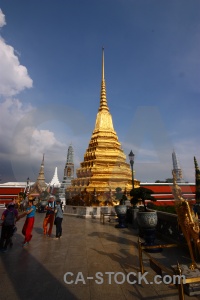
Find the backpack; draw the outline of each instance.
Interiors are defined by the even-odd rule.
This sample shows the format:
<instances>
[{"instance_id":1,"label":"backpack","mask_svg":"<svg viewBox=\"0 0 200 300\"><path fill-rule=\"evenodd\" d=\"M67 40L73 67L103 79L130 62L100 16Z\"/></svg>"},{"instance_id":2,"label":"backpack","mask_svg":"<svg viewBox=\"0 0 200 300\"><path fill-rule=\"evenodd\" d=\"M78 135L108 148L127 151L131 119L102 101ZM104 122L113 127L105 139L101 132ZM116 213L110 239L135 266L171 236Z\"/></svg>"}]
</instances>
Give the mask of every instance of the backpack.
<instances>
[{"instance_id":1,"label":"backpack","mask_svg":"<svg viewBox=\"0 0 200 300\"><path fill-rule=\"evenodd\" d=\"M7 214L4 220L3 225L6 226L14 225L15 221L15 216L14 211L12 211L8 210L7 213Z\"/></svg>"}]
</instances>

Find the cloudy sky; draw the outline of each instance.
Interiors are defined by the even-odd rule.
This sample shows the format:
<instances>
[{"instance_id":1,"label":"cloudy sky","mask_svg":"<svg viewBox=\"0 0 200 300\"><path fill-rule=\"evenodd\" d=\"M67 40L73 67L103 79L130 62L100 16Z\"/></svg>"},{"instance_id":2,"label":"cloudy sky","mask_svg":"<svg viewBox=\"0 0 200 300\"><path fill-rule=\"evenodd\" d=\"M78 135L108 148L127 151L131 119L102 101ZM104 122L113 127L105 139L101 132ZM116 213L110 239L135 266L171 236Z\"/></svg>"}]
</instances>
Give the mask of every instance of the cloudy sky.
<instances>
[{"instance_id":1,"label":"cloudy sky","mask_svg":"<svg viewBox=\"0 0 200 300\"><path fill-rule=\"evenodd\" d=\"M93 130L100 99L102 45L105 49L105 75L107 91L107 98L115 129L126 155L132 150L135 154L135 177L142 182L153 182L158 179L162 180L171 177L172 163L172 150L176 151L185 180L194 182L194 155L200 165L200 101L200 0L194 0L69 0L36 0L32 1L22 0L2 0L0 6L0 174L1 182L12 181L25 181L28 175L33 182L37 177L43 153L45 153L45 172L46 182L50 181L57 166L59 179L62 180L68 146L72 143L74 150L76 168L82 160Z\"/></svg>"}]
</instances>

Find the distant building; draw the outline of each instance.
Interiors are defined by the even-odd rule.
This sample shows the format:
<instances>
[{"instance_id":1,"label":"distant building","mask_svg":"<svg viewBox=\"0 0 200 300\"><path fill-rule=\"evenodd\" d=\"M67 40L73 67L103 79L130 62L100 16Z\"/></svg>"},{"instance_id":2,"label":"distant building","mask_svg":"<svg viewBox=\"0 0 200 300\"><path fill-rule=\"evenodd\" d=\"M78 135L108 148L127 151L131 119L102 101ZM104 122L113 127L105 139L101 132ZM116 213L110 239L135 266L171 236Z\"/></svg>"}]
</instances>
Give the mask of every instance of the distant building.
<instances>
[{"instance_id":1,"label":"distant building","mask_svg":"<svg viewBox=\"0 0 200 300\"><path fill-rule=\"evenodd\" d=\"M13 199L17 198L19 193L24 191L27 185L27 182L8 182L6 183L0 184L0 204L8 203L12 201Z\"/></svg>"},{"instance_id":2,"label":"distant building","mask_svg":"<svg viewBox=\"0 0 200 300\"><path fill-rule=\"evenodd\" d=\"M179 162L177 156L177 155L175 151L173 151L172 154L173 170L175 173L177 179L177 183L184 182L182 174L182 168L181 170Z\"/></svg>"},{"instance_id":3,"label":"distant building","mask_svg":"<svg viewBox=\"0 0 200 300\"><path fill-rule=\"evenodd\" d=\"M140 186L149 189L153 191L152 197L153 196L156 200L155 205L173 205L174 203L174 197L172 193L173 183L140 183ZM181 189L183 198L187 199L193 203L195 203L195 195L196 187L195 183L183 183L183 182L178 184Z\"/></svg>"},{"instance_id":4,"label":"distant building","mask_svg":"<svg viewBox=\"0 0 200 300\"><path fill-rule=\"evenodd\" d=\"M68 149L67 156L67 158L64 170L64 174L62 182L60 186L59 193L59 197L65 204L65 195L67 187L71 185L72 178L73 180L74 178L74 151L72 145L70 145Z\"/></svg>"}]
</instances>

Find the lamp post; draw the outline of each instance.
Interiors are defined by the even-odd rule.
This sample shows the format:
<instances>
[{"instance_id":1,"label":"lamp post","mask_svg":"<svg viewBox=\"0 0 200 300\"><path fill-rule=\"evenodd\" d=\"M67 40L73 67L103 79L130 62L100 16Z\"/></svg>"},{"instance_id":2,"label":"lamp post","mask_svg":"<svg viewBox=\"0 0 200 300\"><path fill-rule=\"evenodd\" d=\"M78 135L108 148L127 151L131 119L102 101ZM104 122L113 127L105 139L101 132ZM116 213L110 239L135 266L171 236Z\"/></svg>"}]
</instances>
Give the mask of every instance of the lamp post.
<instances>
[{"instance_id":1,"label":"lamp post","mask_svg":"<svg viewBox=\"0 0 200 300\"><path fill-rule=\"evenodd\" d=\"M133 152L132 153L132 149L129 154L129 159L131 167L132 175L132 189L134 189L134 174L133 170L134 160L134 156L135 156Z\"/></svg>"},{"instance_id":2,"label":"lamp post","mask_svg":"<svg viewBox=\"0 0 200 300\"><path fill-rule=\"evenodd\" d=\"M26 194L26 196L28 196L30 188L30 180L28 176L27 181Z\"/></svg>"}]
</instances>

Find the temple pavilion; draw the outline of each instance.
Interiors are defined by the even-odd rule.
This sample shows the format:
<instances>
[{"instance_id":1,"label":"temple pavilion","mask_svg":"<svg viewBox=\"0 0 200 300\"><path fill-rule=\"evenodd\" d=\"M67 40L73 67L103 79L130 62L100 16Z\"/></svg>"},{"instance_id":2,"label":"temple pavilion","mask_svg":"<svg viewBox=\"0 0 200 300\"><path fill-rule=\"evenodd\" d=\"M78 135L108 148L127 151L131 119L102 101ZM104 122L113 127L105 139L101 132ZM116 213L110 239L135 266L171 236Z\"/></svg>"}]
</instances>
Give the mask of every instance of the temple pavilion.
<instances>
[{"instance_id":1,"label":"temple pavilion","mask_svg":"<svg viewBox=\"0 0 200 300\"><path fill-rule=\"evenodd\" d=\"M96 119L95 127L92 134L88 147L84 155L84 160L80 163L80 167L76 171L77 178L76 178L71 181L71 185L67 190L73 194L82 192L93 193L97 196L107 192L113 193L118 186L123 190L130 191L132 188L132 175L130 166L126 161L126 156L124 153L113 125L112 116L109 110L106 94L106 85L104 75L104 48L102 51L102 74L100 98L100 103ZM139 182L135 178L134 183L135 188L139 186Z\"/></svg>"}]
</instances>

